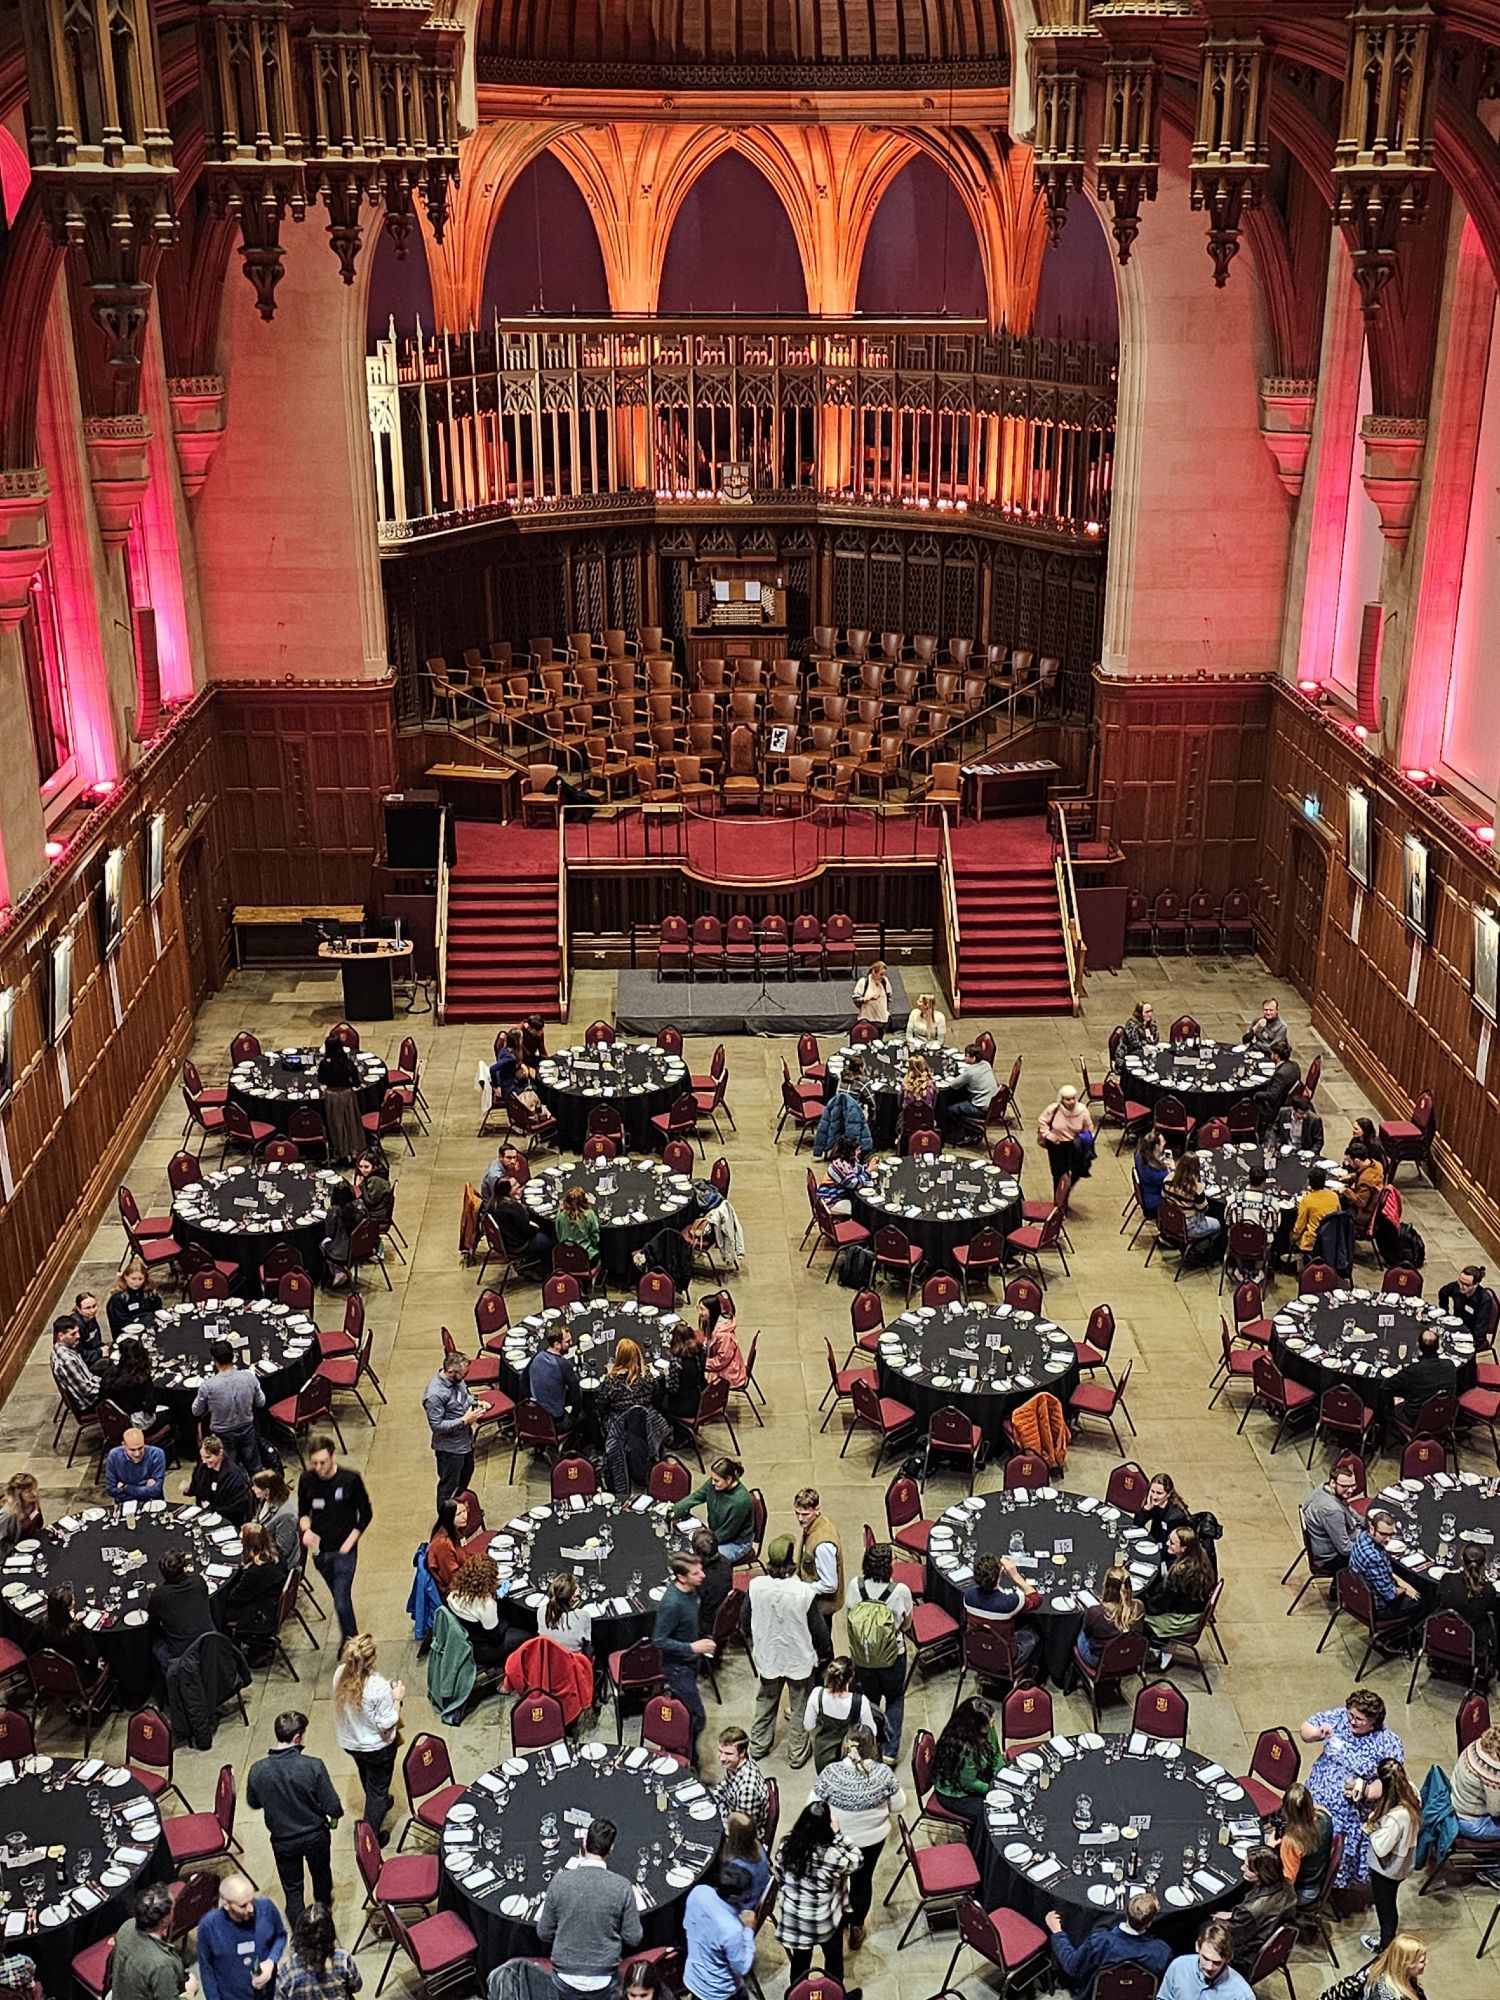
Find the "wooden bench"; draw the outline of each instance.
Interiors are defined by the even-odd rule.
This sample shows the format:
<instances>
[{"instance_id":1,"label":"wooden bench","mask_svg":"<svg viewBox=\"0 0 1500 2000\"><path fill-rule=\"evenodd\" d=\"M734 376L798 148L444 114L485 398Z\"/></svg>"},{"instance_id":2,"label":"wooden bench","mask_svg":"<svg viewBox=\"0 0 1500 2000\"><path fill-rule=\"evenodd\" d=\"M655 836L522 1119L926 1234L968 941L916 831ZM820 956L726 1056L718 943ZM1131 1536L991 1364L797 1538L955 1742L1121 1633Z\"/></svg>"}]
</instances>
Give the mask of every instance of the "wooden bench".
<instances>
[{"instance_id":1,"label":"wooden bench","mask_svg":"<svg viewBox=\"0 0 1500 2000\"><path fill-rule=\"evenodd\" d=\"M235 906L231 913L237 966L245 962L241 941L242 930L269 934L270 948L256 954L256 963L289 963L316 956L319 941L302 927L309 920L337 924L356 931L363 926L365 913L362 906L338 905L334 906ZM278 941L277 933L292 934L284 941Z\"/></svg>"}]
</instances>

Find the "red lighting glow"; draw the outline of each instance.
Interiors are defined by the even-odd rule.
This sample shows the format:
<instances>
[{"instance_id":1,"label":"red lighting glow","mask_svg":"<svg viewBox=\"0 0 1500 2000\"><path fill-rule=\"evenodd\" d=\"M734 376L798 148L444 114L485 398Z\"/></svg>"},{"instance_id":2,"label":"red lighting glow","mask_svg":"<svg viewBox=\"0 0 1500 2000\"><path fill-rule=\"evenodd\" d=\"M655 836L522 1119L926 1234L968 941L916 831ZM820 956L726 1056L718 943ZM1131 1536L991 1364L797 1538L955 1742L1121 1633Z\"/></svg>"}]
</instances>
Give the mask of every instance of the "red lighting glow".
<instances>
[{"instance_id":1,"label":"red lighting glow","mask_svg":"<svg viewBox=\"0 0 1500 2000\"><path fill-rule=\"evenodd\" d=\"M1355 724L1353 733L1360 742L1366 741L1369 733L1366 727L1361 724Z\"/></svg>"},{"instance_id":2,"label":"red lighting glow","mask_svg":"<svg viewBox=\"0 0 1500 2000\"><path fill-rule=\"evenodd\" d=\"M106 778L96 781L90 788L92 795L99 798L108 797L116 788L116 780Z\"/></svg>"},{"instance_id":3,"label":"red lighting glow","mask_svg":"<svg viewBox=\"0 0 1500 2000\"><path fill-rule=\"evenodd\" d=\"M48 860L55 860L61 857L65 851L65 842L53 839L46 842L44 848L44 854Z\"/></svg>"},{"instance_id":4,"label":"red lighting glow","mask_svg":"<svg viewBox=\"0 0 1500 2000\"><path fill-rule=\"evenodd\" d=\"M1317 693L1318 684L1315 680L1303 679L1298 682L1299 691L1310 696Z\"/></svg>"},{"instance_id":5,"label":"red lighting glow","mask_svg":"<svg viewBox=\"0 0 1500 2000\"><path fill-rule=\"evenodd\" d=\"M1482 825L1471 828L1472 833L1478 842L1487 846L1492 845L1496 837L1496 828L1492 825Z\"/></svg>"},{"instance_id":6,"label":"red lighting glow","mask_svg":"<svg viewBox=\"0 0 1500 2000\"><path fill-rule=\"evenodd\" d=\"M1424 768L1409 768L1404 771L1404 776L1411 782L1418 785L1426 785L1429 781L1429 774Z\"/></svg>"}]
</instances>

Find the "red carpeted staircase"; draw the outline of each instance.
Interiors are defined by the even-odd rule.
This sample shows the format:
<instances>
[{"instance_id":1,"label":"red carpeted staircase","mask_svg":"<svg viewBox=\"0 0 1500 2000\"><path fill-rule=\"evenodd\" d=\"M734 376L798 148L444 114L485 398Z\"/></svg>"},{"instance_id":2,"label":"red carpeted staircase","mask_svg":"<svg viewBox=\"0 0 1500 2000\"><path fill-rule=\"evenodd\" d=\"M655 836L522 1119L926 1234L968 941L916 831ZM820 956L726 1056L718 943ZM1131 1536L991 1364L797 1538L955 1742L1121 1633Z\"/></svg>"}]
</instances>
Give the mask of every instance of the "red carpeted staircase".
<instances>
[{"instance_id":1,"label":"red carpeted staircase","mask_svg":"<svg viewBox=\"0 0 1500 2000\"><path fill-rule=\"evenodd\" d=\"M558 885L555 835L529 837L521 829L460 825L456 859L449 876L445 1020L511 1024L532 1012L557 1020L560 961L557 938Z\"/></svg>"},{"instance_id":2,"label":"red carpeted staircase","mask_svg":"<svg viewBox=\"0 0 1500 2000\"><path fill-rule=\"evenodd\" d=\"M960 931L959 976L964 1016L1072 1013L1062 922L1045 824L1003 820L956 831L952 842L955 890Z\"/></svg>"}]
</instances>

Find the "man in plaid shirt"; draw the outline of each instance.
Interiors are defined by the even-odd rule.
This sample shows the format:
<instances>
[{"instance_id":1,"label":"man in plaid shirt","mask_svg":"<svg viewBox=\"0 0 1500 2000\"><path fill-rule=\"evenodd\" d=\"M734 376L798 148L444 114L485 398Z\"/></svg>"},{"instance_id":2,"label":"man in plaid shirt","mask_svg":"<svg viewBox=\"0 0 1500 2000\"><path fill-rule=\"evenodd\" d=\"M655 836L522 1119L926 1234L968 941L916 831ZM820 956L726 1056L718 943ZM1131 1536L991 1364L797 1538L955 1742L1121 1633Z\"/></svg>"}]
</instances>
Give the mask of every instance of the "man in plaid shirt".
<instances>
[{"instance_id":1,"label":"man in plaid shirt","mask_svg":"<svg viewBox=\"0 0 1500 2000\"><path fill-rule=\"evenodd\" d=\"M750 1755L748 1736L742 1728L731 1726L721 1731L718 1740L718 1757L725 1778L715 1791L715 1799L725 1820L734 1812L742 1813L754 1822L758 1836L764 1840L769 1804L768 1782Z\"/></svg>"},{"instance_id":2,"label":"man in plaid shirt","mask_svg":"<svg viewBox=\"0 0 1500 2000\"><path fill-rule=\"evenodd\" d=\"M100 1380L78 1352L81 1336L77 1322L68 1316L54 1320L51 1368L58 1386L81 1410L92 1411L100 1396Z\"/></svg>"}]
</instances>

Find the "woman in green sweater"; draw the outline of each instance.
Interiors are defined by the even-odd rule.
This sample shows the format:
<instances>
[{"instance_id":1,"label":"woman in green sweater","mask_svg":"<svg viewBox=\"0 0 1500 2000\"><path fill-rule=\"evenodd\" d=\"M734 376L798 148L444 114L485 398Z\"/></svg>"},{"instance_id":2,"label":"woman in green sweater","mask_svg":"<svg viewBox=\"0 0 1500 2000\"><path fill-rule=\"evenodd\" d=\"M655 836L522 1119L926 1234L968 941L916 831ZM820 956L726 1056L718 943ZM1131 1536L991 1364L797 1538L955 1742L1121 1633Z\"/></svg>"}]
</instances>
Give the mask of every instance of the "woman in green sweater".
<instances>
[{"instance_id":1,"label":"woman in green sweater","mask_svg":"<svg viewBox=\"0 0 1500 2000\"><path fill-rule=\"evenodd\" d=\"M721 1554L732 1563L742 1560L752 1550L754 1538L754 1514L752 1496L743 1485L743 1463L730 1457L721 1457L711 1462L708 1479L673 1508L673 1518L680 1518L705 1501L707 1524L717 1540Z\"/></svg>"},{"instance_id":2,"label":"woman in green sweater","mask_svg":"<svg viewBox=\"0 0 1500 2000\"><path fill-rule=\"evenodd\" d=\"M575 1184L564 1192L555 1220L554 1233L556 1242L577 1244L585 1251L591 1267L597 1267L600 1253L600 1225L597 1212L589 1195L583 1187Z\"/></svg>"},{"instance_id":3,"label":"woman in green sweater","mask_svg":"<svg viewBox=\"0 0 1500 2000\"><path fill-rule=\"evenodd\" d=\"M994 1710L989 1702L977 1697L965 1701L954 1711L935 1746L933 1774L935 1792L944 1807L966 1821L972 1833L983 1824L985 1794L991 1789L995 1773L1004 1760L993 1722Z\"/></svg>"}]
</instances>

